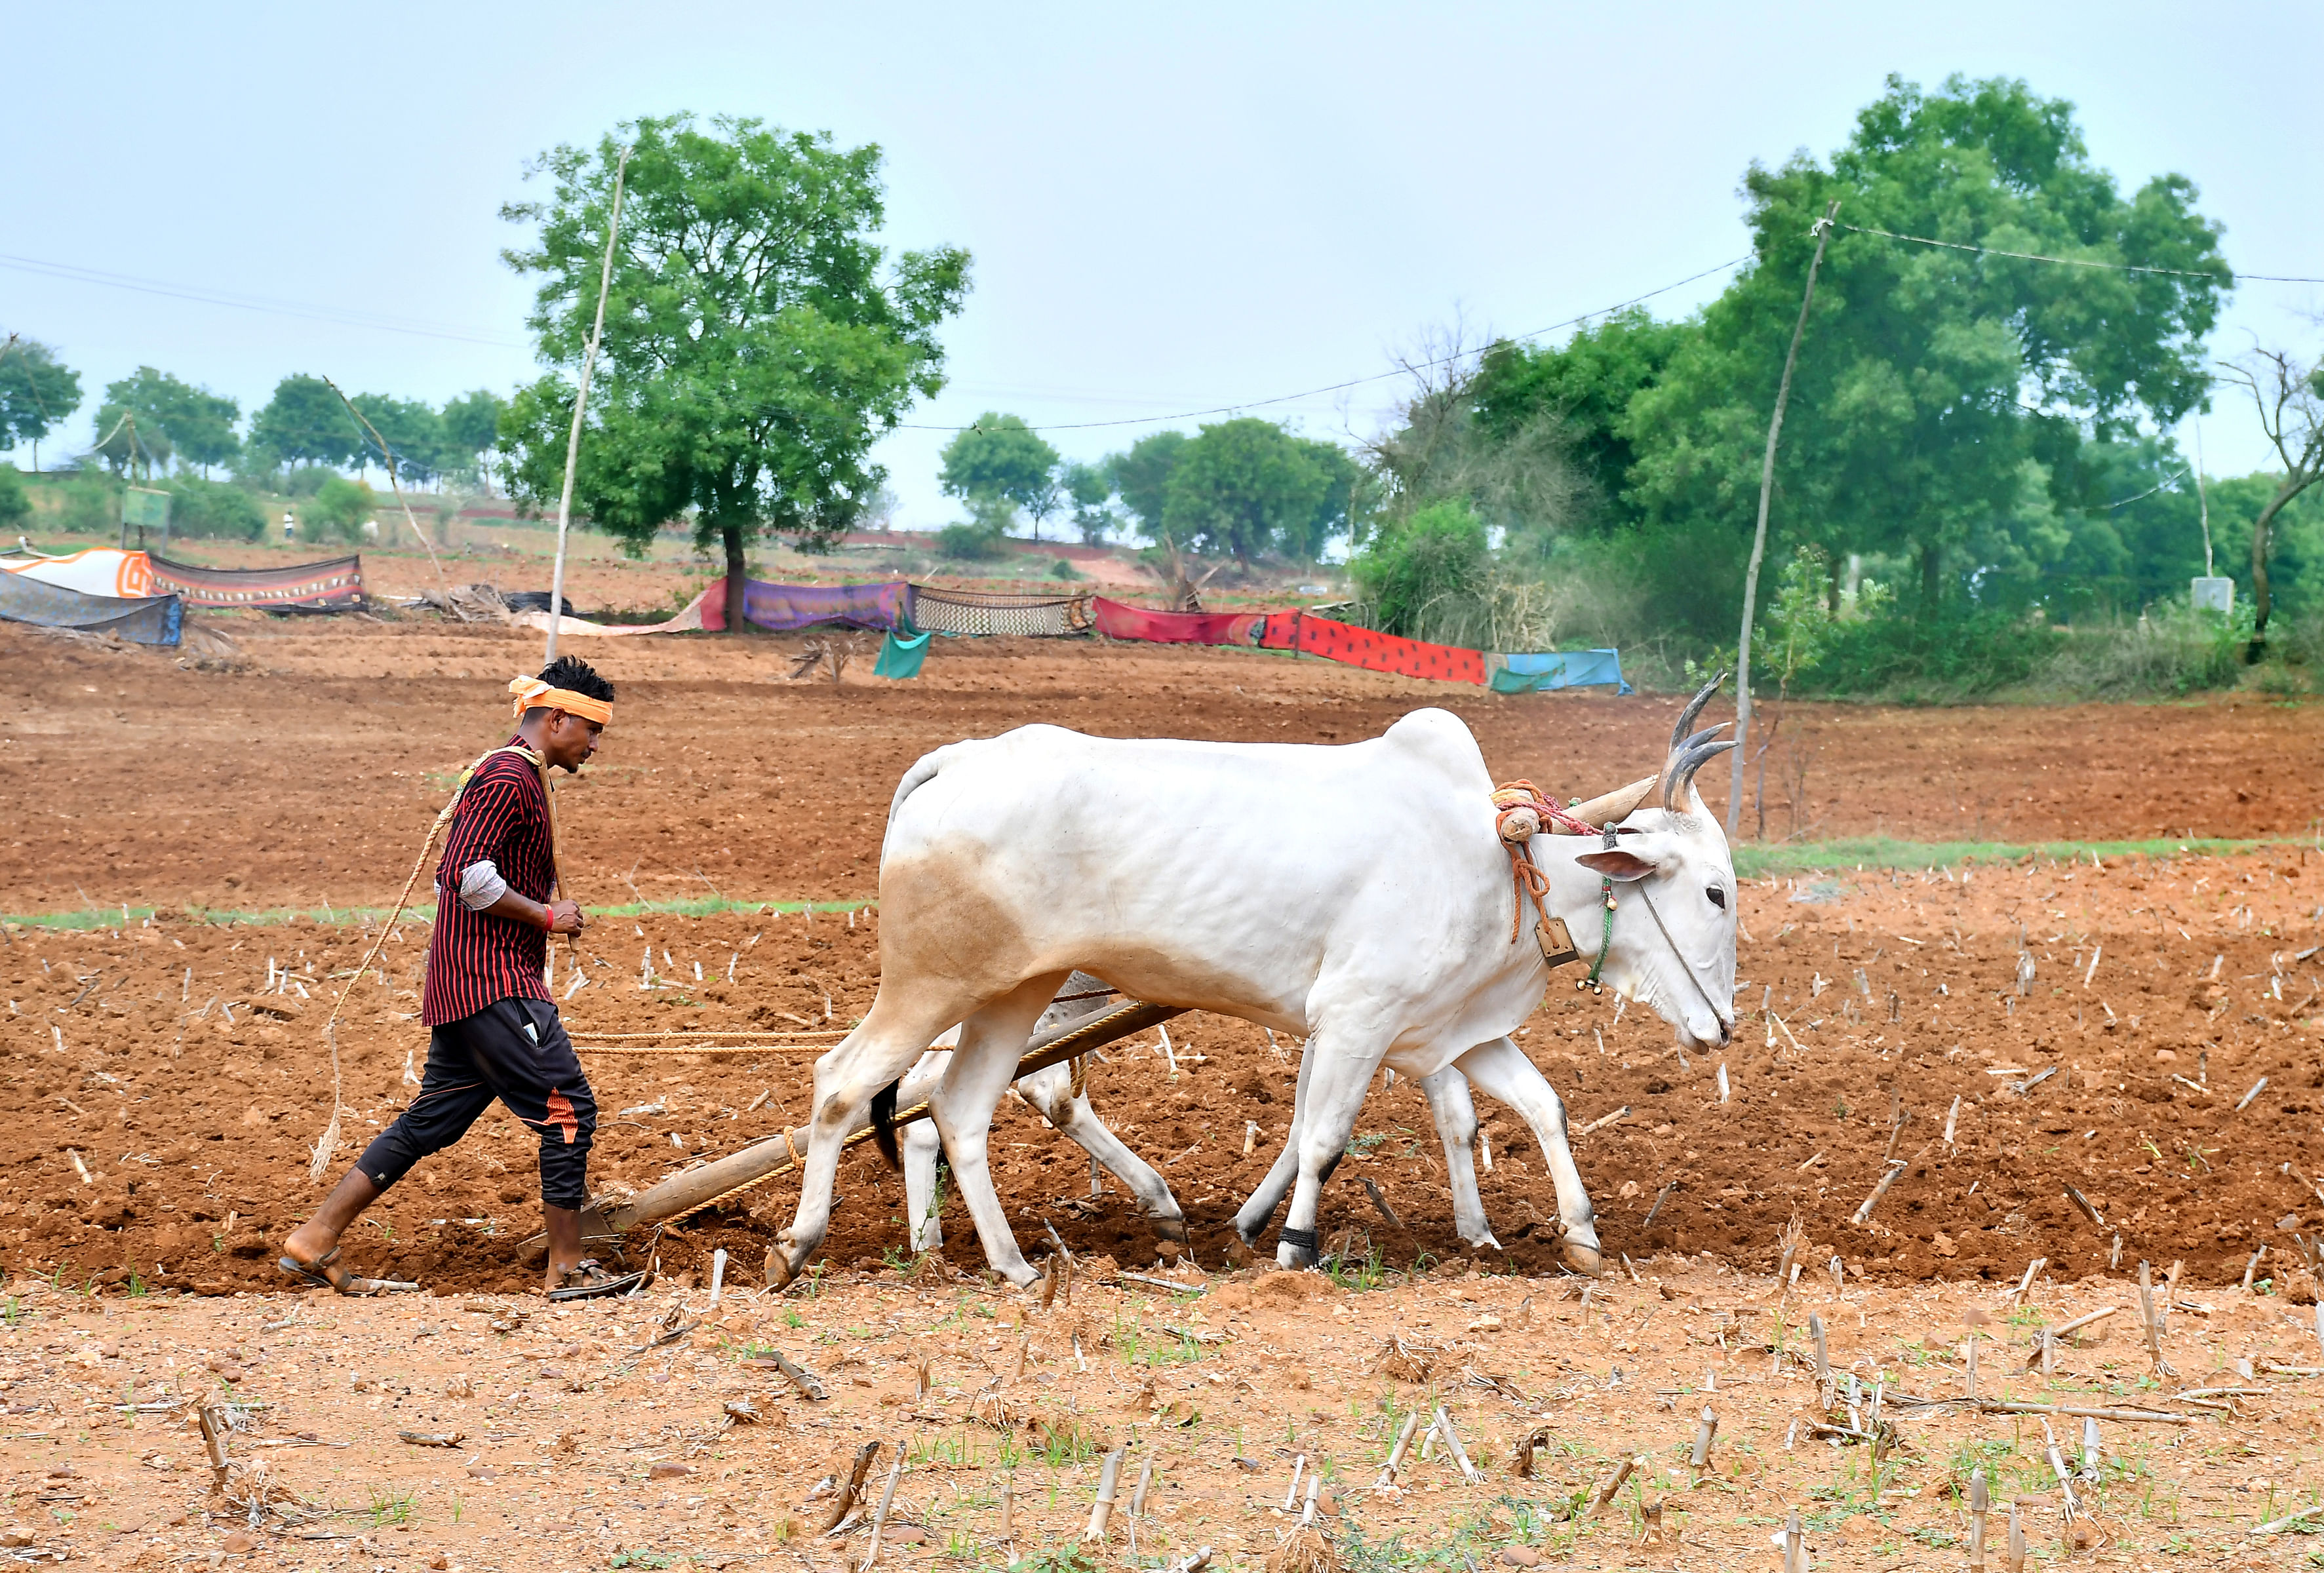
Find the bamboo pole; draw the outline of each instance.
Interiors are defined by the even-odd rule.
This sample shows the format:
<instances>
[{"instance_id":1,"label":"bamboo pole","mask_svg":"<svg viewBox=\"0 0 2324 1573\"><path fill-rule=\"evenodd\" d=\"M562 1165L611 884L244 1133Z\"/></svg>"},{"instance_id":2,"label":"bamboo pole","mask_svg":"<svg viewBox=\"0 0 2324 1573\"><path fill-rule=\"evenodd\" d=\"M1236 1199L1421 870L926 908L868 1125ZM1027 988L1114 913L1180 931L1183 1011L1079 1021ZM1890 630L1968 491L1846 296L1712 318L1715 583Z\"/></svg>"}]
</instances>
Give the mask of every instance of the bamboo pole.
<instances>
[{"instance_id":1,"label":"bamboo pole","mask_svg":"<svg viewBox=\"0 0 2324 1573\"><path fill-rule=\"evenodd\" d=\"M1790 342L1767 433L1755 536L1748 566L1738 657L1738 712L1725 831L1730 843L1737 836L1747 768L1748 741L1752 713L1749 665L1757 584L1766 547L1775 455L1799 349L1810 313L1816 280L1840 203L1836 198L1830 203L1822 221L1814 226L1818 243L1807 275L1801 310Z\"/></svg>"},{"instance_id":2,"label":"bamboo pole","mask_svg":"<svg viewBox=\"0 0 2324 1573\"><path fill-rule=\"evenodd\" d=\"M567 537L579 444L589 389L600 344L617 235L626 168L632 149L625 145L617 164L601 280L600 295L578 383L561 488L545 661L556 659L562 612Z\"/></svg>"}]
</instances>

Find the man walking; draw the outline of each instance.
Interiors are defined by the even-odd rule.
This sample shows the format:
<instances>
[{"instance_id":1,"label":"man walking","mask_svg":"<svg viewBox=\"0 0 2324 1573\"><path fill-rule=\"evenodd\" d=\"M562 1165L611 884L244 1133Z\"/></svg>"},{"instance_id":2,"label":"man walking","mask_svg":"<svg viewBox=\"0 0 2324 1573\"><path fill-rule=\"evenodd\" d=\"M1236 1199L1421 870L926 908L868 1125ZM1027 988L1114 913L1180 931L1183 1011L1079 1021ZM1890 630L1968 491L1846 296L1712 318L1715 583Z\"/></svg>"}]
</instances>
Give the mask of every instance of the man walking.
<instances>
[{"instance_id":1,"label":"man walking","mask_svg":"<svg viewBox=\"0 0 2324 1573\"><path fill-rule=\"evenodd\" d=\"M289 1235L278 1265L286 1274L345 1293L377 1293L385 1286L337 1265L340 1237L366 1207L426 1156L456 1142L495 1098L541 1138L540 1169L549 1259L544 1290L553 1299L577 1299L625 1291L643 1281L641 1273L615 1277L581 1254L579 1218L587 1200L586 1161L596 1121L594 1099L543 976L550 935L579 934L586 919L559 886L553 810L546 789L549 768L575 772L593 755L612 713L613 686L581 659L563 656L534 677L511 682L519 724L512 741L478 761L462 788L436 881L437 914L428 955L420 1018L432 1031L422 1086L395 1123L375 1138L312 1219Z\"/></svg>"}]
</instances>

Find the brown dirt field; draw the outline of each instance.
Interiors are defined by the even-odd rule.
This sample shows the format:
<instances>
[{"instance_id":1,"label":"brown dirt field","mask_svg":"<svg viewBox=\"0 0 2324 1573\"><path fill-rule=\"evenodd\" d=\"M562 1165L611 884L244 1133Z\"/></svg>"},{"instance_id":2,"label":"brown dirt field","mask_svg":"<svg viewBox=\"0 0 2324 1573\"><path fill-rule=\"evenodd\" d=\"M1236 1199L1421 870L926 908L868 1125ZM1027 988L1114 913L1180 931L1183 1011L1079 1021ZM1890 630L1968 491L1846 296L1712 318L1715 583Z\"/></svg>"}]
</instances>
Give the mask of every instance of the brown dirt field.
<instances>
[{"instance_id":1,"label":"brown dirt field","mask_svg":"<svg viewBox=\"0 0 2324 1573\"><path fill-rule=\"evenodd\" d=\"M414 1302L283 1296L97 1298L13 1285L0 1348L6 1543L30 1554L125 1568L210 1565L467 1568L856 1567L870 1548L865 1525L820 1537L833 1504L816 1484L872 1442L872 1500L903 1453L879 1554L889 1568L1161 1568L1209 1546L1221 1570L1279 1569L1294 1470L1318 1472L1330 1566L1365 1570L1553 1566L1721 1569L1775 1566L1769 1536L1797 1511L1815 1568L1862 1571L1962 1566L1969 1469L1985 1467L1993 1490L1989 1565L1997 1566L2014 1498L2038 1559L2061 1565L2253 1569L2301 1566L2305 1541L2248 1532L2319 1500L2319 1428L2310 1333L2273 1298L2206 1290L2170 1315L2161 1348L2181 1375L2159 1390L2119 1283L2039 1285L2021 1306L1981 1285L1837 1289L1817 1275L1784 1298L1766 1278L1669 1257L1591 1286L1476 1274L1401 1276L1359 1293L1313 1273L1213 1275L1198 1299L1111 1276L1102 1259L1084 1261L1074 1293L1049 1310L945 1274L840 1272L784 1297L666 1285L639 1298L557 1309L498 1295ZM1968 1345L1979 1349L1979 1394L2025 1403L2164 1405L2192 1423L2102 1423L2097 1483L2079 1486L2087 1517L2064 1522L2041 1421L1910 1403L1962 1394ZM1885 1458L1812 1438L1824 1418L1803 1326L1823 1323L1833 1367L1895 1432ZM1441 1405L1479 1476L1466 1484L1445 1450L1413 1447L1390 1489L1375 1485L1404 1416ZM1106 1544L1083 1547L1103 1449L1129 1447ZM202 1405L235 1425L225 1443L243 1476L216 1494L193 1415ZM2116 1315L2059 1348L2052 1372L2025 1367L2037 1329L2108 1306ZM1574 1513L1623 1458L1637 1470L1602 1512ZM779 1350L824 1384L827 1400L805 1398L770 1367ZM1718 1423L1700 1480L1686 1461L1703 1413ZM1528 1432L1546 1438L1530 1478L1512 1467ZM2080 1421L2061 1419L2059 1441L2079 1464ZM2210 1409L2169 1399L2182 1385L2211 1390ZM1131 1496L1148 1463L1153 1473L1133 1527ZM1010 1536L1001 1534L1003 1486L1014 1491Z\"/></svg>"},{"instance_id":2,"label":"brown dirt field","mask_svg":"<svg viewBox=\"0 0 2324 1573\"><path fill-rule=\"evenodd\" d=\"M1783 1444L1811 1397L1764 1353L1776 1233L1796 1211L1807 1232L1803 1302L1832 1323L1836 1357L1919 1394L1957 1391L1950 1344L1971 1331L2021 1365L2027 1329L1996 1295L2038 1256L2041 1317L2124 1300L2138 1261L2186 1264L2169 1350L2190 1384L2236 1385L2236 1357L2315 1361L2298 1244L2324 1217L2317 932L2324 861L2289 843L2251 853L1746 882L1745 1033L1725 1061L1681 1062L1664 1025L1556 984L1522 1037L1582 1123L1632 1110L1576 1143L1608 1246L1641 1271L1561 1300L1538 1153L1490 1104L1485 1203L1508 1249L1456 1285L1412 1270L1461 1256L1423 1100L1403 1084L1375 1094L1322 1222L1390 1286L1368 1295L1224 1278L1204 1325L1127 1283L1035 1320L1027 1410L1155 1448L1167 1505L1140 1550L1180 1556L1202 1541L1249 1568L1272 1548L1291 1453L1330 1458L1342 1490L1370 1484L1385 1395L1417 1396L1370 1364L1389 1330L1457 1345L1434 1376L1491 1479L1467 1488L1434 1460L1405 1498L1349 1495L1342 1545L1492 1548L1528 1538L1588 1566L1629 1558L1620 1528L1536 1523L1545 1488L1507 1476L1515 1436L1545 1417L1565 1444L1561 1489L1628 1449L1683 1449L1706 1361L1719 1369L1723 1483L1672 1497L1679 1566L1741 1566L1787 1506L1808 1507L1822 1567L1904 1567L1958 1529L1945 1464L1971 1435L2015 1455L2010 1490L2040 1487L2039 1427L1951 1414L1909 1423L1902 1472L1876 1503L1858 1451ZM5 1336L13 1511L52 1542L123 1561L220 1548L223 1521L170 1520L200 1497L198 1440L154 1416L96 1429L118 1393L239 1382L272 1403L260 1424L352 1447L267 1454L301 1494L363 1509L372 1489L416 1492L417 1528L318 1520L367 1561L436 1547L476 1562L604 1566L614 1548L717 1562L764 1553L839 1446L906 1427L928 1446L902 1494L936 1546L991 1558L992 1433L956 1423L1017 1302L952 1274L978 1258L955 1201L945 1264L899 1282L902 1186L868 1151L852 1155L817 1297L746 1302L682 1353L629 1356L673 1297L536 1319L504 1340L447 1304L314 1303L283 1328L272 1246L317 1198L304 1167L331 1093L318 1024L371 934L348 918L207 922L188 907L385 905L458 766L502 738L500 685L537 651L531 638L467 627L244 621L237 671L0 631L0 788L17 810L0 857L12 912L159 906L115 930L0 925L0 1157L21 1179L0 1201L0 1254L32 1318ZM879 823L898 771L934 744L1038 719L1107 732L1343 741L1436 703L1470 721L1496 774L1586 792L1652 768L1676 701L1488 696L1258 654L995 641L946 643L918 685L783 682L791 640L693 639L604 647L624 700L607 754L561 797L584 897L869 898ZM2316 731L2303 710L2226 704L2127 709L1801 712L1817 834L1993 835L2297 834L2312 820ZM876 988L876 913L600 917L567 1019L598 1032L851 1020ZM1172 1024L1182 1072L1171 1080L1148 1034L1093 1069L1099 1107L1177 1190L1204 1267L1223 1268L1231 1213L1283 1137L1292 1064L1242 1023L1197 1016ZM2124 1462L2101 1511L2117 1560L2188 1542L2232 1563L2245 1527L2316 1488L2317 1406L2263 1371L2246 1413L2196 1429L2108 1427ZM519 1292L515 1244L538 1220L530 1137L496 1114L385 1198L349 1242L357 1267L458 1295ZM599 1184L638 1188L804 1114L803 1057L767 1053L597 1059ZM1083 1158L1010 1103L995 1136L996 1177L1028 1248L1053 1220L1073 1250L1136 1265L1154 1246L1115 1188L1089 1199ZM425 1039L413 1016L426 924L407 918L347 1007L345 1163L399 1108ZM698 1286L718 1246L747 1284L791 1198L780 1182L664 1239L668 1273ZM1085 1512L1093 1469L1024 1462L1020 1542L1057 1547ZM2016 1388L2132 1393L2145 1370L2133 1319L2118 1314L2106 1343ZM738 1354L762 1338L846 1381L828 1408L777 1398ZM1156 1367L1157 1394L1209 1413L1183 1429L1120 1405L1157 1342L1198 1359ZM906 1423L896 1391L918 1348L935 1354L945 1421ZM717 1398L749 1390L784 1421L718 1435ZM476 1432L457 1459L394 1441L417 1421ZM1849 1222L1893 1148L1908 1164L1865 1227ZM546 1504L522 1491L541 1458L567 1491ZM1523 1404L1462 1382L1462 1367L1509 1377ZM684 1454L697 1475L647 1479L648 1464ZM1406 1227L1374 1213L1357 1178L1377 1182ZM1168 1325L1223 1334L1222 1346L1169 1341ZM2107 1220L2096 1228L2063 1195L2072 1184ZM668 989L636 987L646 945ZM1549 1338L1518 1336L1525 1296ZM2017 990L2020 932L2035 975Z\"/></svg>"}]
</instances>

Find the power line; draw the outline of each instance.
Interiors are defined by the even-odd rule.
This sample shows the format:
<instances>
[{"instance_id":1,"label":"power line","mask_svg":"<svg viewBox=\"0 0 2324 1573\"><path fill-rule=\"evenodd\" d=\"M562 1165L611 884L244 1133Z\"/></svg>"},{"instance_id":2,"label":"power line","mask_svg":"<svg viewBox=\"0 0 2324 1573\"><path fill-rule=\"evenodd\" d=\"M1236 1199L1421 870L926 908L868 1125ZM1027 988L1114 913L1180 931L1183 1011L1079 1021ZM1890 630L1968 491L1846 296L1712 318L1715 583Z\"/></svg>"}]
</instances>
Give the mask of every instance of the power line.
<instances>
[{"instance_id":1,"label":"power line","mask_svg":"<svg viewBox=\"0 0 2324 1573\"><path fill-rule=\"evenodd\" d=\"M1029 428L1037 431L1078 430L1175 422L1291 402L1398 377L1466 358L1465 351L1300 392L1172 414L1086 422L1050 424ZM1510 336L1518 340L1530 340L1616 312L1751 261L1752 253L1738 257L1604 308L1587 312L1542 328ZM894 429L954 432L971 429L969 426L900 423Z\"/></svg>"},{"instance_id":2,"label":"power line","mask_svg":"<svg viewBox=\"0 0 2324 1573\"><path fill-rule=\"evenodd\" d=\"M502 347L524 348L521 342L351 308L322 306L196 288L13 254L0 253L0 268L163 297L247 310L426 337Z\"/></svg>"},{"instance_id":3,"label":"power line","mask_svg":"<svg viewBox=\"0 0 2324 1573\"><path fill-rule=\"evenodd\" d=\"M2191 278L2200 278L2230 284L2246 281L2314 284L2324 283L2324 278L2285 276L2163 268L2028 253L1900 234L1875 228L1836 223L1835 227L1857 233L1933 247L2026 261L2107 271Z\"/></svg>"}]
</instances>

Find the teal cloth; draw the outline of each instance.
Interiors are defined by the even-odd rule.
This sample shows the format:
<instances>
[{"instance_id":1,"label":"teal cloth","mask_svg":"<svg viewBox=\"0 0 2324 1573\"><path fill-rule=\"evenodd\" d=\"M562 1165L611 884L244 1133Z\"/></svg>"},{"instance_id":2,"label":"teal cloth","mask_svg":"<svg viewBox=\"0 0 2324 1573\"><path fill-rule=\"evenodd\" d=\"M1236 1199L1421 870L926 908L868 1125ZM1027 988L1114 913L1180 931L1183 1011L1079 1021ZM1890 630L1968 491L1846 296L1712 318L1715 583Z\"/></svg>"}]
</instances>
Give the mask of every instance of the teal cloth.
<instances>
[{"instance_id":1,"label":"teal cloth","mask_svg":"<svg viewBox=\"0 0 2324 1573\"><path fill-rule=\"evenodd\" d=\"M908 621L901 630L891 630L885 635L872 675L894 680L908 680L920 676L932 632L907 634L910 625Z\"/></svg>"}]
</instances>

